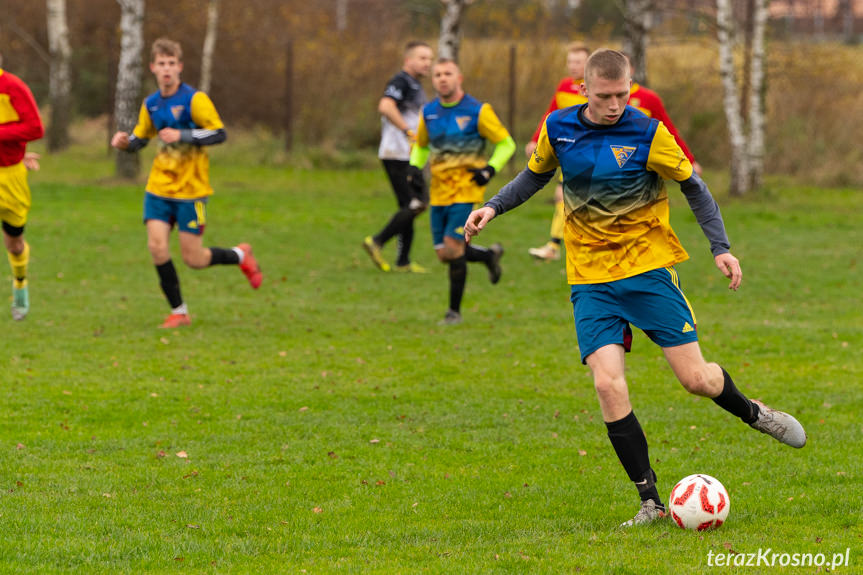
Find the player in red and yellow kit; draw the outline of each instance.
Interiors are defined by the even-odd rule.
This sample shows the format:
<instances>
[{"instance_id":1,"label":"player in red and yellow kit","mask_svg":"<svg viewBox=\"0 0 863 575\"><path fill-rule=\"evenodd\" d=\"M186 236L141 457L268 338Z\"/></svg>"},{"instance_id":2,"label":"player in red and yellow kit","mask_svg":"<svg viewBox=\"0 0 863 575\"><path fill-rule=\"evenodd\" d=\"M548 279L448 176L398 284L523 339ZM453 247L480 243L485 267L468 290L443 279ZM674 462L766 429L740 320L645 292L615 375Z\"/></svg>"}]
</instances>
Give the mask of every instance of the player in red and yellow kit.
<instances>
[{"instance_id":1,"label":"player in red and yellow kit","mask_svg":"<svg viewBox=\"0 0 863 575\"><path fill-rule=\"evenodd\" d=\"M526 156L530 158L536 147L545 118L553 111L571 106L586 103L586 99L579 89L583 81L585 64L590 53L589 47L580 43L571 43L567 48L566 64L569 76L561 80L549 105L531 140L525 147ZM529 254L540 260L556 260L560 258L560 248L563 237L564 214L563 193L562 183L558 182L554 194L555 208L550 231L550 240L542 246L529 249Z\"/></svg>"},{"instance_id":2,"label":"player in red and yellow kit","mask_svg":"<svg viewBox=\"0 0 863 575\"><path fill-rule=\"evenodd\" d=\"M675 376L688 392L708 398L755 429L795 448L806 445L805 428L792 416L745 397L722 366L705 360L699 347L694 314L680 287L674 265L689 258L669 222L669 201L664 179L677 181L709 243L716 267L730 280L729 288L737 290L743 278L739 262L732 254L718 205L664 124L627 105L631 89L630 64L621 52L601 49L591 55L586 65L585 104L553 112L545 121L536 150L524 170L483 207L471 213L464 227L467 242L495 217L522 204L551 180L558 166L563 174L566 217L567 274L581 360L590 367L609 441L642 500L639 512L622 527L648 523L666 515L648 453L647 440L631 405L625 374L625 354L632 344L632 325L642 329L661 349Z\"/></svg>"},{"instance_id":3,"label":"player in red and yellow kit","mask_svg":"<svg viewBox=\"0 0 863 575\"><path fill-rule=\"evenodd\" d=\"M259 287L263 276L249 245L241 243L230 249L203 246L202 236L206 222L206 201L213 192L209 182L209 160L205 147L223 142L226 138L224 126L212 102L206 94L181 82L180 77L183 68L181 47L178 43L161 37L152 46L150 68L156 79L159 90L148 97L143 104L133 134L118 132L112 137L112 146L132 153L141 149L153 138L158 138L159 146L147 182L143 217L147 228L149 250L160 279L161 288L171 307L171 313L160 327L172 328L191 324L188 309L181 296L179 279L171 258L169 242L172 228L177 224L183 261L191 268L200 269L219 264L238 265L254 289Z\"/></svg>"},{"instance_id":4,"label":"player in red and yellow kit","mask_svg":"<svg viewBox=\"0 0 863 575\"><path fill-rule=\"evenodd\" d=\"M501 275L500 259L504 251L500 244L494 244L488 248L475 245L465 246L463 225L474 204L483 200L485 188L491 178L503 168L516 149L515 143L488 103L483 103L465 93L462 87L463 78L457 65L452 60L439 60L432 70L433 85L439 96L424 107L419 119L416 144L411 153L410 164L421 170L430 158L431 166L431 182L430 186L431 224L434 246L439 261L449 264L449 308L442 321L444 325L461 323L460 305L466 282L467 262L483 262L488 269L491 284L497 283ZM484 149L487 141L495 145L491 158L485 160Z\"/></svg>"},{"instance_id":5,"label":"player in red and yellow kit","mask_svg":"<svg viewBox=\"0 0 863 575\"><path fill-rule=\"evenodd\" d=\"M13 275L13 293L11 313L14 320L23 320L29 312L29 299L27 275L30 249L24 238L24 231L31 203L31 195L27 180L27 169L38 169L38 156L26 152L27 143L41 138L45 133L33 95L25 83L18 77L0 68L0 217L2 221L3 237Z\"/></svg>"}]
</instances>

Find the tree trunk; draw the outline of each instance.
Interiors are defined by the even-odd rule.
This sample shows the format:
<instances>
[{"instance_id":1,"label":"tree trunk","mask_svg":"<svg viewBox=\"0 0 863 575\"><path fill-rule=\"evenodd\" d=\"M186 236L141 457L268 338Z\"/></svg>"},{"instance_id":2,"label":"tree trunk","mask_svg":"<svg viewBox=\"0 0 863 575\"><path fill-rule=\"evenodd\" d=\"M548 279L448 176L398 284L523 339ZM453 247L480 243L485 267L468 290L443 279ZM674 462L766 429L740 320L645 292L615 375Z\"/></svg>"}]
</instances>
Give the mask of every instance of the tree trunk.
<instances>
[{"instance_id":1,"label":"tree trunk","mask_svg":"<svg viewBox=\"0 0 863 575\"><path fill-rule=\"evenodd\" d=\"M765 116L764 109L765 105L766 49L765 37L768 15L768 0L753 0L752 45L752 59L750 67L748 120L749 130L748 147L749 169L749 188L755 190L761 187L762 180L765 142Z\"/></svg>"},{"instance_id":2,"label":"tree trunk","mask_svg":"<svg viewBox=\"0 0 863 575\"><path fill-rule=\"evenodd\" d=\"M723 102L728 126L731 149L731 172L730 191L731 195L739 196L746 193L749 169L746 140L738 95L733 55L734 24L732 11L731 0L717 0L717 19L719 51L719 62L720 74L724 92Z\"/></svg>"},{"instance_id":3,"label":"tree trunk","mask_svg":"<svg viewBox=\"0 0 863 575\"><path fill-rule=\"evenodd\" d=\"M202 56L201 73L199 89L205 93L209 93L211 85L213 57L217 37L219 14L219 8L220 0L209 0L207 15L207 24L204 41Z\"/></svg>"},{"instance_id":4,"label":"tree trunk","mask_svg":"<svg viewBox=\"0 0 863 575\"><path fill-rule=\"evenodd\" d=\"M69 145L70 100L71 84L69 63L71 54L68 25L66 14L66 0L47 0L47 30L49 43L50 63L49 98L51 109L51 119L48 134L48 151L57 151L65 148Z\"/></svg>"},{"instance_id":5,"label":"tree trunk","mask_svg":"<svg viewBox=\"0 0 863 575\"><path fill-rule=\"evenodd\" d=\"M647 84L647 66L646 55L649 32L652 24L653 0L623 0L623 8L625 35L623 45L623 51L629 55L631 61L633 80L643 84Z\"/></svg>"},{"instance_id":6,"label":"tree trunk","mask_svg":"<svg viewBox=\"0 0 863 575\"><path fill-rule=\"evenodd\" d=\"M445 12L442 18L438 49L438 57L452 60L458 62L461 35L460 31L461 25L461 19L466 6L470 4L472 0L440 0L445 6Z\"/></svg>"},{"instance_id":7,"label":"tree trunk","mask_svg":"<svg viewBox=\"0 0 863 575\"><path fill-rule=\"evenodd\" d=\"M843 41L849 45L853 44L855 40L854 35L854 26L855 18L852 0L840 0L838 8L838 17L841 18L842 24L842 31Z\"/></svg>"},{"instance_id":8,"label":"tree trunk","mask_svg":"<svg viewBox=\"0 0 863 575\"><path fill-rule=\"evenodd\" d=\"M119 131L131 132L136 123L140 104L140 96L142 69L142 53L144 48L143 27L145 0L117 0L121 7L121 50L118 67L114 114ZM137 176L139 164L138 155L119 151L116 157L116 176L132 180Z\"/></svg>"},{"instance_id":9,"label":"tree trunk","mask_svg":"<svg viewBox=\"0 0 863 575\"><path fill-rule=\"evenodd\" d=\"M335 20L336 24L336 28L339 33L344 32L348 26L348 0L336 0L336 16Z\"/></svg>"}]
</instances>

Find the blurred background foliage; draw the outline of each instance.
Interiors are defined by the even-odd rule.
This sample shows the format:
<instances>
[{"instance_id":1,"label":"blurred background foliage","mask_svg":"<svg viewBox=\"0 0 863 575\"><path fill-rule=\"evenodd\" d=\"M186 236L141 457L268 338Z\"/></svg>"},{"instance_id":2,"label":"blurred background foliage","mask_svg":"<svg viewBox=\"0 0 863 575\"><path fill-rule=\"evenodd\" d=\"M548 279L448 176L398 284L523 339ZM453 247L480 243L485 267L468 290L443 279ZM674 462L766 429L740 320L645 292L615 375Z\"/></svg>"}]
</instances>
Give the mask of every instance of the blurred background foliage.
<instances>
[{"instance_id":1,"label":"blurred background foliage","mask_svg":"<svg viewBox=\"0 0 863 575\"><path fill-rule=\"evenodd\" d=\"M372 159L380 133L376 103L388 78L400 68L403 44L413 38L425 39L435 48L442 9L439 0L347 0L347 18L341 30L336 15L336 0L222 0L211 95L230 130L245 127L261 138L283 138L290 100L295 147L333 152L366 150ZM771 20L766 97L768 118L766 172L783 173L824 185L863 185L863 160L857 138L863 115L863 47L801 33L787 17ZM477 0L466 10L461 55L466 90L493 105L521 145L526 142L544 112L558 80L565 75L564 46L577 39L593 47L621 47L623 24L618 3L605 0ZM673 120L702 164L721 169L729 157L711 2L661 0L648 51L649 86L660 93ZM73 53L73 93L76 116L81 120L105 118L110 114L119 48L119 6L115 0L68 0L68 15ZM41 104L47 102L48 72L45 2L33 0L0 0L0 44L5 68L27 80ZM146 0L145 42L163 35L182 41L185 53L184 79L194 86L198 82L208 0ZM145 67L145 91L156 87ZM514 76L510 74L512 53L515 57ZM290 47L294 66L287 66Z\"/></svg>"}]
</instances>

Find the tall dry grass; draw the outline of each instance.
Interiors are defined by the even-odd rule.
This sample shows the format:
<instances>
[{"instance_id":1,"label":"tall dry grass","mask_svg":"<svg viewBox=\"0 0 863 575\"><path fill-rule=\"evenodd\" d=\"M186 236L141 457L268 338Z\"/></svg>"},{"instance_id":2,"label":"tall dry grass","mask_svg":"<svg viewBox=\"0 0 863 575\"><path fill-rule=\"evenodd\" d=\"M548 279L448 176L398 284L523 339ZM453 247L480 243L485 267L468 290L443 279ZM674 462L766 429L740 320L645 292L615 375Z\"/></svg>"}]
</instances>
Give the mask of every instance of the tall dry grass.
<instances>
[{"instance_id":1,"label":"tall dry grass","mask_svg":"<svg viewBox=\"0 0 863 575\"><path fill-rule=\"evenodd\" d=\"M813 184L863 186L863 174L858 134L863 121L863 47L770 42L766 91L767 129L766 172L788 175ZM295 110L297 138L301 144L331 148L373 148L376 144L380 128L375 106L386 80L400 68L401 42L383 40L379 43L298 43L295 53L302 63L296 70ZM505 123L515 116L510 130L520 145L527 141L541 118L560 78L565 75L565 41L523 39L517 42L491 39L466 39L460 57L467 92L491 104ZM650 47L648 58L649 86L660 94L672 119L701 164L720 169L726 166L730 156L719 74L716 42L710 40L660 41ZM516 46L515 109L510 111L510 46ZM428 93L432 93L431 82L424 82ZM602 45L618 47L613 41Z\"/></svg>"}]
</instances>

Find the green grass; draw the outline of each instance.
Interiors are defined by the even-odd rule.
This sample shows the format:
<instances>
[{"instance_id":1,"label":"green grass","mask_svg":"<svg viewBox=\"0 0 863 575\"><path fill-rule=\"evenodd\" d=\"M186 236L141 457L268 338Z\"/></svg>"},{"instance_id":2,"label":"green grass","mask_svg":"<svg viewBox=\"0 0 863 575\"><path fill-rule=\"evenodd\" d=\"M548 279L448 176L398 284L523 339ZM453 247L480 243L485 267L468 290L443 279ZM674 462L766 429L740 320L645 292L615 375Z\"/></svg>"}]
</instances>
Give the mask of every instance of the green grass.
<instances>
[{"instance_id":1,"label":"green grass","mask_svg":"<svg viewBox=\"0 0 863 575\"><path fill-rule=\"evenodd\" d=\"M5 320L0 372L4 416L0 422L0 522L0 573L324 573L715 573L723 568L707 567L708 552L824 552L828 559L850 547L851 565L835 572L859 572L863 559L860 449L863 367L860 295L863 196L859 191L815 189L776 179L763 195L742 201L719 198L734 247L744 266L744 287L734 294L713 266L705 239L675 188L672 221L693 259L677 268L698 317L704 355L726 366L745 392L796 414L809 431L809 445L794 451L748 429L708 401L689 396L676 384L658 349L639 333L627 362L632 399L649 440L663 495L683 476L700 471L719 477L731 494L731 515L720 530L699 535L666 524L621 532L615 527L636 512L635 494L608 443L589 375L579 360L562 264L535 264L525 251L545 239L551 210L546 193L492 224L480 241L505 243L504 278L491 287L482 268L470 267L463 325L443 329L436 324L447 307L446 269L434 263L426 215L419 220L414 258L434 271L422 277L374 271L360 247L361 238L381 226L394 204L382 170L304 171L255 164L247 150L234 154L229 145L215 151L207 244L228 246L243 240L253 243L267 277L256 293L232 267L195 271L180 267L183 291L194 318L192 327L169 332L155 329L167 311L148 255L141 220L142 186L115 182L104 153L81 147L43 161L43 171L30 177L35 201L27 233L32 247L31 314L24 323ZM774 568L771 573L812 573L816 568Z\"/></svg>"}]
</instances>

